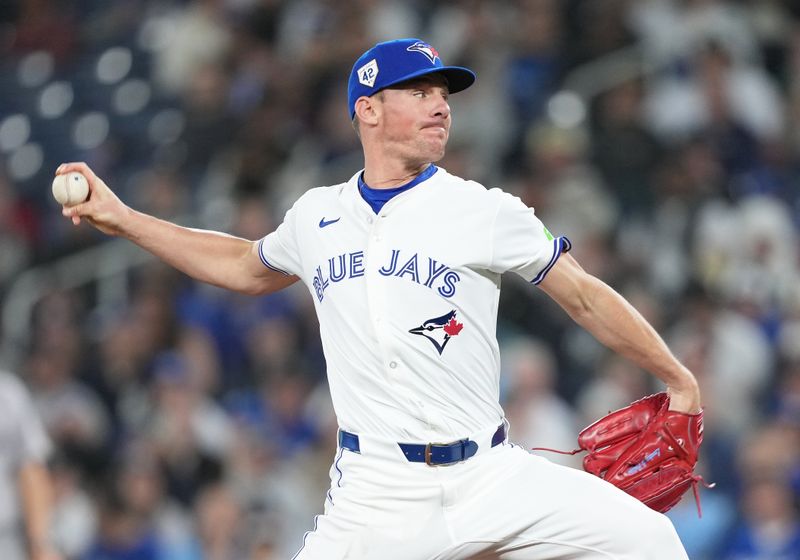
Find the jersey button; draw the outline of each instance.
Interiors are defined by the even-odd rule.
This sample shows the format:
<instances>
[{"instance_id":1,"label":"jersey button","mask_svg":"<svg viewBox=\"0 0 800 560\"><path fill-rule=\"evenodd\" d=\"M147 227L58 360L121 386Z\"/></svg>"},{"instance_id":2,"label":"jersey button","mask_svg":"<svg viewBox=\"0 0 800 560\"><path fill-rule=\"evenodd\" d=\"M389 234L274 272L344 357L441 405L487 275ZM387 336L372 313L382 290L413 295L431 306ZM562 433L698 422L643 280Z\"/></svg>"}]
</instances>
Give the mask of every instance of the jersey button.
<instances>
[{"instance_id":1,"label":"jersey button","mask_svg":"<svg viewBox=\"0 0 800 560\"><path fill-rule=\"evenodd\" d=\"M396 361L392 361L389 363L389 367L392 369L396 369L398 365Z\"/></svg>"},{"instance_id":2,"label":"jersey button","mask_svg":"<svg viewBox=\"0 0 800 560\"><path fill-rule=\"evenodd\" d=\"M370 215L367 219L367 222L370 224L372 224L374 220L373 219Z\"/></svg>"}]
</instances>

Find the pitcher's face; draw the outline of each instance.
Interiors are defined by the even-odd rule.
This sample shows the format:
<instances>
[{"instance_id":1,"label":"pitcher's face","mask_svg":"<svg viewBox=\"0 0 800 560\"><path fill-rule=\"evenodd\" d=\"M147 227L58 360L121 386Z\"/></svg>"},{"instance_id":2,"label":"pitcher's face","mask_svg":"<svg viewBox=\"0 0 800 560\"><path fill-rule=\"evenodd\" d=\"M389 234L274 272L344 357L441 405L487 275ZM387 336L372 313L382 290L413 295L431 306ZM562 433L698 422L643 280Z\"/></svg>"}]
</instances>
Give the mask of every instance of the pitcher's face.
<instances>
[{"instance_id":1,"label":"pitcher's face","mask_svg":"<svg viewBox=\"0 0 800 560\"><path fill-rule=\"evenodd\" d=\"M406 82L384 90L381 103L382 108L380 126L386 151L394 151L397 155L410 162L425 163L439 161L444 155L451 124L451 112L448 102L449 92L445 78L435 74Z\"/></svg>"}]
</instances>

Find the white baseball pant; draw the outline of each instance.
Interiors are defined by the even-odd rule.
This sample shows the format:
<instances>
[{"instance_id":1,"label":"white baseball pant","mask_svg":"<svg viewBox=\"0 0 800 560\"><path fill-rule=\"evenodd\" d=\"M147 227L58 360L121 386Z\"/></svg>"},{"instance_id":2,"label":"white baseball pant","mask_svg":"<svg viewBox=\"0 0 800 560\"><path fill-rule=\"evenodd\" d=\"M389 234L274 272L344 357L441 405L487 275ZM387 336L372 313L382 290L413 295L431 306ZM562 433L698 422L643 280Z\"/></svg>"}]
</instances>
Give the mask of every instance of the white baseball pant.
<instances>
[{"instance_id":1,"label":"white baseball pant","mask_svg":"<svg viewBox=\"0 0 800 560\"><path fill-rule=\"evenodd\" d=\"M492 448L489 442L494 427L475 439L482 443L476 455L464 461L443 467L408 462L396 443L359 435L359 453L340 447L330 471L331 487L325 503L324 514L315 518L313 530L306 534L303 545L293 560L500 560L689 560L669 519L597 477L575 469L557 465L506 441Z\"/></svg>"}]
</instances>

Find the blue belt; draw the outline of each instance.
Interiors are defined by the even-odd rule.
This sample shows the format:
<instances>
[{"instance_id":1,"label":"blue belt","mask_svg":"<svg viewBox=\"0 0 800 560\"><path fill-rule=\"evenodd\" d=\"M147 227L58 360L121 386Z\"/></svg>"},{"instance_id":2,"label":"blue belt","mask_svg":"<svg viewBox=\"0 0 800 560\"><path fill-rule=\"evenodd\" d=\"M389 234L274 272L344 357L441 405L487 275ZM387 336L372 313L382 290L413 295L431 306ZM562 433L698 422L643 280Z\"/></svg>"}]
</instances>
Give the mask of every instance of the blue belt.
<instances>
[{"instance_id":1,"label":"blue belt","mask_svg":"<svg viewBox=\"0 0 800 560\"><path fill-rule=\"evenodd\" d=\"M463 461L473 456L477 453L479 446L476 442L469 439L464 439L449 443L435 443L421 444L397 443L409 462L425 463L432 466L437 465L447 465ZM360 454L360 443L357 435L343 430L339 430L339 445L343 448ZM506 430L504 422L498 428L492 437L491 447L495 447L506 440Z\"/></svg>"}]
</instances>

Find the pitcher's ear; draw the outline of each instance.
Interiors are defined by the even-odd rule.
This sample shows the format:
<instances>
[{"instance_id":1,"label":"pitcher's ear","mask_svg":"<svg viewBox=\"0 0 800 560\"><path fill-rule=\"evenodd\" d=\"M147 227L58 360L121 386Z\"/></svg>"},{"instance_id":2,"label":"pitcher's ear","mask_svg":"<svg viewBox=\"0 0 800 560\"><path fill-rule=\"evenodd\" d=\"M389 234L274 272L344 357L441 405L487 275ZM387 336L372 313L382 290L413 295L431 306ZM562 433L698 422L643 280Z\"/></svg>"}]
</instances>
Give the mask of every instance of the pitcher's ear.
<instances>
[{"instance_id":1,"label":"pitcher's ear","mask_svg":"<svg viewBox=\"0 0 800 560\"><path fill-rule=\"evenodd\" d=\"M380 114L380 105L376 96L369 97L365 96L361 96L355 103L355 115L362 124L375 125Z\"/></svg>"}]
</instances>

